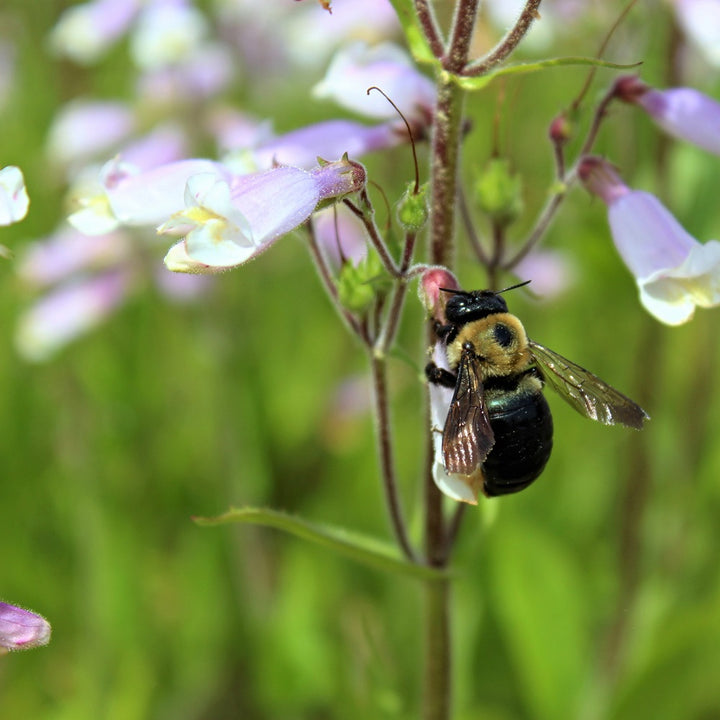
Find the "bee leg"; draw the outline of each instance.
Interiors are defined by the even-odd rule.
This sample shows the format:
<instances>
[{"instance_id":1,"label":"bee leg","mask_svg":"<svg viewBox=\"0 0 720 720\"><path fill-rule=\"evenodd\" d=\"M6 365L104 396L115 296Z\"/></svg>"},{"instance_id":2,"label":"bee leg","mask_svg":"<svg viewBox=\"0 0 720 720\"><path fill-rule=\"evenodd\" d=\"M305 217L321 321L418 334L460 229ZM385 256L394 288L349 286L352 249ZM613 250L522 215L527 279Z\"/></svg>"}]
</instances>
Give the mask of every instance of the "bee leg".
<instances>
[{"instance_id":1,"label":"bee leg","mask_svg":"<svg viewBox=\"0 0 720 720\"><path fill-rule=\"evenodd\" d=\"M451 342L457 332L457 328L453 325L448 324L444 325L435 319L433 327L435 334L438 339L447 343Z\"/></svg>"},{"instance_id":2,"label":"bee leg","mask_svg":"<svg viewBox=\"0 0 720 720\"><path fill-rule=\"evenodd\" d=\"M434 384L450 388L455 388L457 381L457 376L453 373L445 369L438 367L435 363L431 362L425 366L425 373L428 380Z\"/></svg>"}]
</instances>

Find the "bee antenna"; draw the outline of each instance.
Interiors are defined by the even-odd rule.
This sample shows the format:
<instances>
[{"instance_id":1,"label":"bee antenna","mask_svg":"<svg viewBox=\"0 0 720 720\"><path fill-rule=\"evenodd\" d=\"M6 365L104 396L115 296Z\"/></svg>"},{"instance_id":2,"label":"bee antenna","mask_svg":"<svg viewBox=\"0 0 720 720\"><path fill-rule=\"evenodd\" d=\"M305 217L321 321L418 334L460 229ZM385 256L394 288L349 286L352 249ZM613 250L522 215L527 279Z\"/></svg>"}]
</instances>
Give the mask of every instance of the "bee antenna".
<instances>
[{"instance_id":1,"label":"bee antenna","mask_svg":"<svg viewBox=\"0 0 720 720\"><path fill-rule=\"evenodd\" d=\"M527 280L522 282L503 289L495 292L496 295L515 289L528 285L531 281L532 280Z\"/></svg>"},{"instance_id":2,"label":"bee antenna","mask_svg":"<svg viewBox=\"0 0 720 720\"><path fill-rule=\"evenodd\" d=\"M471 294L466 291L461 290L457 289L441 288L439 288L441 291L452 294L461 295L467 295Z\"/></svg>"}]
</instances>

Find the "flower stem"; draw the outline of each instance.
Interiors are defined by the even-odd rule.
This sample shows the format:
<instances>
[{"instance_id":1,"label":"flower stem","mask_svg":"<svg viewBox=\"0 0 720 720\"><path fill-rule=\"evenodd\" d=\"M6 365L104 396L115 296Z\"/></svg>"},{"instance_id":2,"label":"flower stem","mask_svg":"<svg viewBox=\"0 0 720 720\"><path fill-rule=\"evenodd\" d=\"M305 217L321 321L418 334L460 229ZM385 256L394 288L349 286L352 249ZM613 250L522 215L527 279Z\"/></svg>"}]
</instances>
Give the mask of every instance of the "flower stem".
<instances>
[{"instance_id":1,"label":"flower stem","mask_svg":"<svg viewBox=\"0 0 720 720\"><path fill-rule=\"evenodd\" d=\"M419 22L433 54L438 58L442 57L445 50L443 41L431 6L427 0L415 0L415 7Z\"/></svg>"},{"instance_id":2,"label":"flower stem","mask_svg":"<svg viewBox=\"0 0 720 720\"><path fill-rule=\"evenodd\" d=\"M524 8L515 24L493 50L484 57L467 66L461 73L465 76L480 76L486 74L495 66L503 61L512 53L528 31L533 21L539 17L538 9L542 0L528 0Z\"/></svg>"},{"instance_id":3,"label":"flower stem","mask_svg":"<svg viewBox=\"0 0 720 720\"><path fill-rule=\"evenodd\" d=\"M451 717L451 650L449 619L450 581L446 579L438 581L429 581L425 583L425 655L426 659L424 681L425 697L423 707L423 720L446 720Z\"/></svg>"},{"instance_id":4,"label":"flower stem","mask_svg":"<svg viewBox=\"0 0 720 720\"><path fill-rule=\"evenodd\" d=\"M392 450L389 404L387 386L387 370L385 358L371 351L370 356L375 404L375 414L377 422L378 441L381 470L387 506L396 539L406 558L412 561L416 561L415 553L409 541L398 494Z\"/></svg>"}]
</instances>

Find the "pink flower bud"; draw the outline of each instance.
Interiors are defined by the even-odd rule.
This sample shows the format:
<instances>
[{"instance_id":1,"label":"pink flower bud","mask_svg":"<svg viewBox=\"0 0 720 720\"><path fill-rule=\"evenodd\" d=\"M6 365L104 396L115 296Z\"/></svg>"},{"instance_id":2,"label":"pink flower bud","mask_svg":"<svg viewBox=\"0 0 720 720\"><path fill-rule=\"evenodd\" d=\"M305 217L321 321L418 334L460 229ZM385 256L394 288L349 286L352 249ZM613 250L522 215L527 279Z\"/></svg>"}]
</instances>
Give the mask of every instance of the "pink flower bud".
<instances>
[{"instance_id":1,"label":"pink flower bud","mask_svg":"<svg viewBox=\"0 0 720 720\"><path fill-rule=\"evenodd\" d=\"M28 649L45 645L49 642L51 634L50 624L40 615L0 601L0 649L13 650Z\"/></svg>"},{"instance_id":2,"label":"pink flower bud","mask_svg":"<svg viewBox=\"0 0 720 720\"><path fill-rule=\"evenodd\" d=\"M442 289L455 290L461 288L454 275L444 267L439 266L430 268L423 273L419 286L420 299L429 314L439 322L445 323L445 305L448 298L448 293L443 292Z\"/></svg>"}]
</instances>

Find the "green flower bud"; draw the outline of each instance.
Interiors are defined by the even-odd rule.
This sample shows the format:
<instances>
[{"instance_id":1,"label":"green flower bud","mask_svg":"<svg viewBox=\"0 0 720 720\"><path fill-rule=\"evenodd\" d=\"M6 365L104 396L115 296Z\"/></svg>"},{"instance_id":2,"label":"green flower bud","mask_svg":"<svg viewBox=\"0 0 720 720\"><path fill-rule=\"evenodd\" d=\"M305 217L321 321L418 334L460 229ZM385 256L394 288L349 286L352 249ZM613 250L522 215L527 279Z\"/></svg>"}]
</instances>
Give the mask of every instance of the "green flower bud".
<instances>
[{"instance_id":1,"label":"green flower bud","mask_svg":"<svg viewBox=\"0 0 720 720\"><path fill-rule=\"evenodd\" d=\"M523 209L521 180L520 176L511 172L509 167L509 163L506 159L492 158L476 183L476 194L479 205L491 218L495 224L504 227L512 223L521 213Z\"/></svg>"},{"instance_id":2,"label":"green flower bud","mask_svg":"<svg viewBox=\"0 0 720 720\"><path fill-rule=\"evenodd\" d=\"M376 253L370 251L359 263L355 264L348 262L344 263L339 274L337 287L339 300L346 309L357 314L362 314L370 308L377 294L389 288L389 280L385 274L379 258Z\"/></svg>"},{"instance_id":3,"label":"green flower bud","mask_svg":"<svg viewBox=\"0 0 720 720\"><path fill-rule=\"evenodd\" d=\"M423 227L427 220L428 214L428 210L426 198L428 184L421 185L419 189L415 194L415 182L411 181L398 204L397 211L398 220L403 229L408 232L417 232Z\"/></svg>"}]
</instances>

